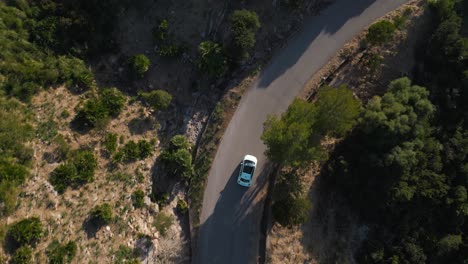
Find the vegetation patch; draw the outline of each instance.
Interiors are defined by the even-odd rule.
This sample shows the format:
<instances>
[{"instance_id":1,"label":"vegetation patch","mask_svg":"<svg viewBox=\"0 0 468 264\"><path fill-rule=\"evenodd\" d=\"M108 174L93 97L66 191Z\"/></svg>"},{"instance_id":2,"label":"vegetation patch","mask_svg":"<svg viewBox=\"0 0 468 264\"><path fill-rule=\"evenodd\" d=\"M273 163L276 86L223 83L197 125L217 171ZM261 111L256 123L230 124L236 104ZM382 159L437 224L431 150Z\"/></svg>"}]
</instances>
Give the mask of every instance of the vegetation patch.
<instances>
[{"instance_id":1,"label":"vegetation patch","mask_svg":"<svg viewBox=\"0 0 468 264\"><path fill-rule=\"evenodd\" d=\"M42 238L43 234L43 227L41 221L36 217L30 217L32 218L27 218L19 221L9 226L8 229L7 237L11 239L14 247L29 246L35 246L40 239Z\"/></svg>"},{"instance_id":2,"label":"vegetation patch","mask_svg":"<svg viewBox=\"0 0 468 264\"><path fill-rule=\"evenodd\" d=\"M71 263L76 254L77 250L77 246L75 242L71 241L65 244L62 244L56 240L53 240L48 246L46 250L46 254L49 260L50 264L62 263L64 264Z\"/></svg>"},{"instance_id":3,"label":"vegetation patch","mask_svg":"<svg viewBox=\"0 0 468 264\"><path fill-rule=\"evenodd\" d=\"M172 216L171 216L161 212L157 214L154 219L153 225L156 229L162 236L166 236L168 230L173 223L174 220Z\"/></svg>"},{"instance_id":4,"label":"vegetation patch","mask_svg":"<svg viewBox=\"0 0 468 264\"><path fill-rule=\"evenodd\" d=\"M178 176L185 180L189 180L191 176L193 171L192 158L190 151L191 146L187 140L183 135L175 135L171 140L170 146L161 153L161 161L164 162L165 166L168 170L169 173L173 176Z\"/></svg>"},{"instance_id":5,"label":"vegetation patch","mask_svg":"<svg viewBox=\"0 0 468 264\"><path fill-rule=\"evenodd\" d=\"M89 215L90 219L95 225L100 226L111 224L114 218L112 208L109 203L104 203L104 204L96 206L90 211Z\"/></svg>"}]
</instances>

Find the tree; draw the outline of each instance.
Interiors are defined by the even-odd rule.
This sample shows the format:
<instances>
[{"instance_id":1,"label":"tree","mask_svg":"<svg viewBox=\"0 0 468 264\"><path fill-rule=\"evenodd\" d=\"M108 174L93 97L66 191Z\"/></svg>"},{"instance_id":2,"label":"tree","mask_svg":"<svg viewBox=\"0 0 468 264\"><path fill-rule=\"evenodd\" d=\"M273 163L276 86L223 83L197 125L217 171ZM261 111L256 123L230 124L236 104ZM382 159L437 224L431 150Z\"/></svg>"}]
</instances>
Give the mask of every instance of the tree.
<instances>
[{"instance_id":1,"label":"tree","mask_svg":"<svg viewBox=\"0 0 468 264\"><path fill-rule=\"evenodd\" d=\"M227 71L227 61L223 53L222 48L219 44L211 41L205 41L200 43L198 49L199 53L199 57L197 67L200 72L207 75L211 77L218 78L222 77Z\"/></svg>"},{"instance_id":2,"label":"tree","mask_svg":"<svg viewBox=\"0 0 468 264\"><path fill-rule=\"evenodd\" d=\"M351 90L344 85L340 86L342 87L337 88L326 86L319 91L317 100L315 101L317 111L314 126L318 132L324 135L330 135L342 136L353 127L360 112L361 102L354 98Z\"/></svg>"},{"instance_id":3,"label":"tree","mask_svg":"<svg viewBox=\"0 0 468 264\"><path fill-rule=\"evenodd\" d=\"M137 77L142 78L149 68L151 63L149 59L143 54L139 54L132 57L131 57L129 61L129 65L130 69Z\"/></svg>"},{"instance_id":4,"label":"tree","mask_svg":"<svg viewBox=\"0 0 468 264\"><path fill-rule=\"evenodd\" d=\"M125 96L120 91L115 88L105 88L100 91L99 98L101 103L106 110L107 108L107 112L109 116L116 117L121 113L124 107L126 100Z\"/></svg>"},{"instance_id":5,"label":"tree","mask_svg":"<svg viewBox=\"0 0 468 264\"><path fill-rule=\"evenodd\" d=\"M396 29L395 25L390 21L386 20L382 20L376 23L375 23L369 27L368 32L366 36L366 40L372 45L381 45L386 43L390 41L393 37L394 32Z\"/></svg>"},{"instance_id":6,"label":"tree","mask_svg":"<svg viewBox=\"0 0 468 264\"><path fill-rule=\"evenodd\" d=\"M296 98L279 120L276 116L269 116L264 124L264 132L262 135L262 139L267 146L266 154L270 160L276 163L288 166L296 167L303 166L312 160L319 160L324 158L324 153L320 144L322 137L326 135L344 135L353 125L359 113L360 105L359 101L353 98L352 92L344 87L338 88L326 87L320 91L316 101L313 104Z\"/></svg>"},{"instance_id":7,"label":"tree","mask_svg":"<svg viewBox=\"0 0 468 264\"><path fill-rule=\"evenodd\" d=\"M233 38L235 48L242 59L249 56L248 50L254 47L255 43L255 35L258 30L261 26L258 16L255 12L243 9L241 10L237 10L233 12L230 18L231 27L231 31Z\"/></svg>"},{"instance_id":8,"label":"tree","mask_svg":"<svg viewBox=\"0 0 468 264\"><path fill-rule=\"evenodd\" d=\"M463 244L463 240L462 235L455 235L452 234L444 236L437 244L438 248L438 254L443 256L454 251L457 251L462 244Z\"/></svg>"},{"instance_id":9,"label":"tree","mask_svg":"<svg viewBox=\"0 0 468 264\"><path fill-rule=\"evenodd\" d=\"M36 217L32 217L30 218L26 218L15 223L10 226L8 230L8 235L12 240L16 246L23 246L27 245L31 246L35 246L38 241L39 241L43 234L43 229L41 221Z\"/></svg>"},{"instance_id":10,"label":"tree","mask_svg":"<svg viewBox=\"0 0 468 264\"><path fill-rule=\"evenodd\" d=\"M164 110L168 108L172 100L172 96L167 92L163 90L153 90L155 91L147 92L141 92L138 94L141 99L147 104L149 105L156 111Z\"/></svg>"}]
</instances>

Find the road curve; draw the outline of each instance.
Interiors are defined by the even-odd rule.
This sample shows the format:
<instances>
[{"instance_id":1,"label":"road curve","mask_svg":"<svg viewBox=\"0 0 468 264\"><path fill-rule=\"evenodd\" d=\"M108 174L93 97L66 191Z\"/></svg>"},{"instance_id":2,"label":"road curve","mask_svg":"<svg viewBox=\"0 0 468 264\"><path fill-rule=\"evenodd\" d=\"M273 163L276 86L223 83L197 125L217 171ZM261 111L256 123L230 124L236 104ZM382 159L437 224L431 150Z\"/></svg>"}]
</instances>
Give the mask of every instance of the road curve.
<instances>
[{"instance_id":1,"label":"road curve","mask_svg":"<svg viewBox=\"0 0 468 264\"><path fill-rule=\"evenodd\" d=\"M201 264L237 264L256 263L260 230L260 222L264 199L263 187L268 173L265 168L266 159L264 155L265 147L260 138L263 130L263 124L268 114L280 114L286 110L288 106L314 73L320 69L344 44L361 31L373 21L407 2L407 0L337 0L324 10L321 14L306 21L302 30L280 51L276 54L255 83L244 95L224 135L212 165L204 195L199 234L198 251L194 253L193 262ZM254 184L247 189L236 184L239 163L245 154L257 156L259 166L256 171Z\"/></svg>"}]
</instances>

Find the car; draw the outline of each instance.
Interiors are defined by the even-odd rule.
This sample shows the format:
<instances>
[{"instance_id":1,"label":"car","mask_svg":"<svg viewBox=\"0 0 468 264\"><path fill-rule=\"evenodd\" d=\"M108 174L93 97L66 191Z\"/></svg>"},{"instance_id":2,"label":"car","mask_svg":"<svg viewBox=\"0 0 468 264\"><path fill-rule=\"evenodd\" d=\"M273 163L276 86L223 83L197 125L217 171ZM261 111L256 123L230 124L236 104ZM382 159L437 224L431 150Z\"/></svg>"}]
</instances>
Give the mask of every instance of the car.
<instances>
[{"instance_id":1,"label":"car","mask_svg":"<svg viewBox=\"0 0 468 264\"><path fill-rule=\"evenodd\" d=\"M257 158L251 155L245 155L240 165L240 170L239 175L237 181L238 184L245 187L249 187L251 185L252 181L255 171L257 163Z\"/></svg>"}]
</instances>

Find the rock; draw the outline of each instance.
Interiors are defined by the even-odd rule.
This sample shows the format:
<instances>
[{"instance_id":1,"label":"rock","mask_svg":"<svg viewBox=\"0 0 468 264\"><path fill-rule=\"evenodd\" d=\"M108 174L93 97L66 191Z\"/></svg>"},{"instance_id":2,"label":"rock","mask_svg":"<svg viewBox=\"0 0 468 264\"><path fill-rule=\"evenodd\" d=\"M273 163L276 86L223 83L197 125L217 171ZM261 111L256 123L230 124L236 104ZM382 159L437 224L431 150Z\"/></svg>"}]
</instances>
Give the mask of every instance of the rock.
<instances>
[{"instance_id":1,"label":"rock","mask_svg":"<svg viewBox=\"0 0 468 264\"><path fill-rule=\"evenodd\" d=\"M145 196L144 199L144 203L147 207L151 207L152 201L151 203L151 199L147 196Z\"/></svg>"},{"instance_id":2,"label":"rock","mask_svg":"<svg viewBox=\"0 0 468 264\"><path fill-rule=\"evenodd\" d=\"M106 226L106 230L109 231L110 231L110 227L108 226Z\"/></svg>"}]
</instances>

